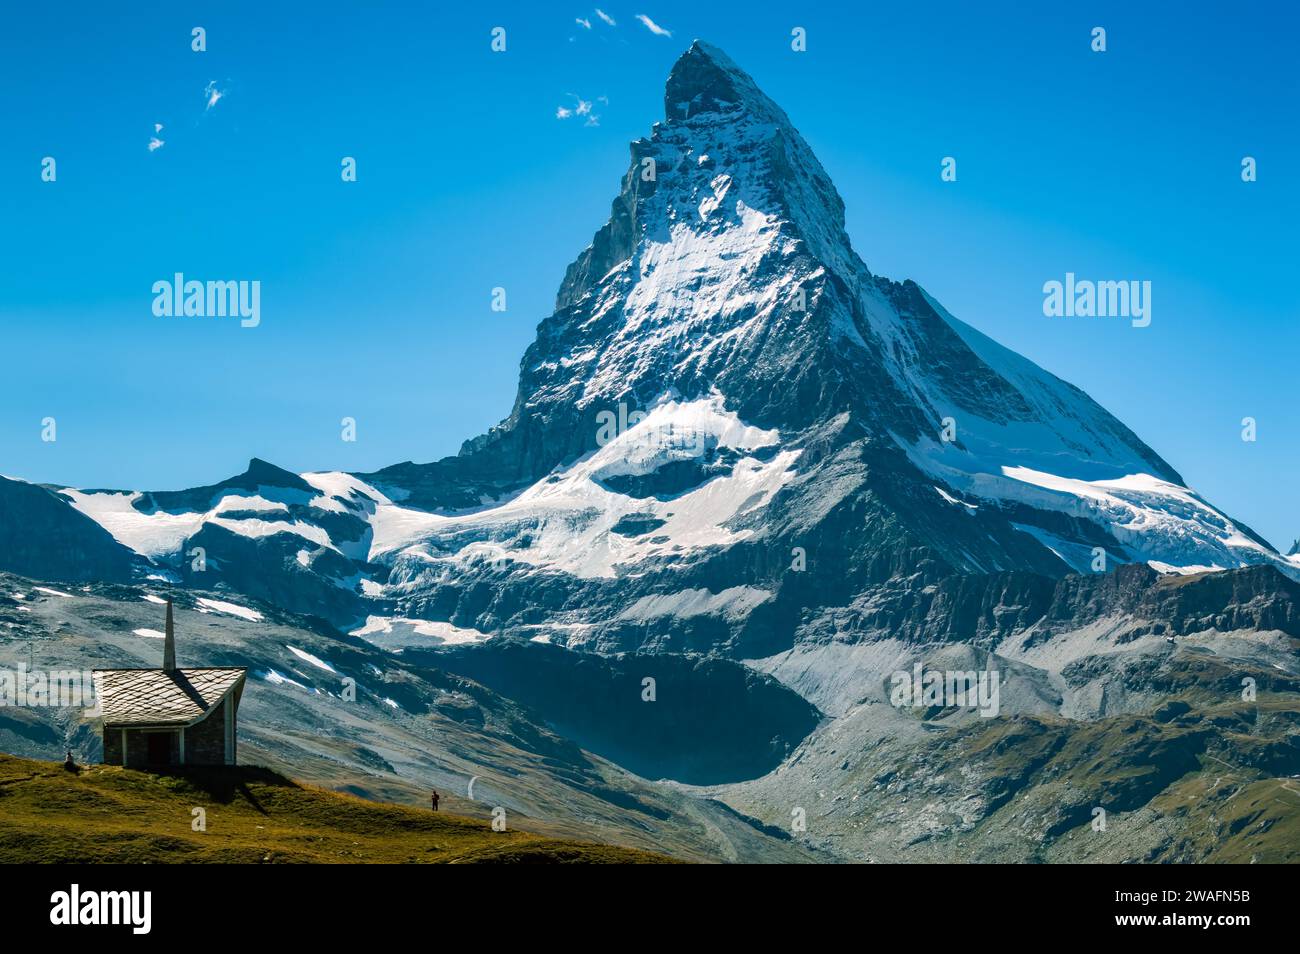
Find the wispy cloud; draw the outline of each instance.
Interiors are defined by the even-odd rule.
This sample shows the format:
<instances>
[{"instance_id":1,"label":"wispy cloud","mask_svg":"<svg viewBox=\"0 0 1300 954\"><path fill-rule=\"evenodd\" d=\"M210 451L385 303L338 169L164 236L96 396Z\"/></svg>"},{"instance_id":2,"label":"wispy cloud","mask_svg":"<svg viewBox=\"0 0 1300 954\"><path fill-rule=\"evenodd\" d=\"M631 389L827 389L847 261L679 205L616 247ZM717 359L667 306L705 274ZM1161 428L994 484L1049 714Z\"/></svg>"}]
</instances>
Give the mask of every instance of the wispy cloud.
<instances>
[{"instance_id":1,"label":"wispy cloud","mask_svg":"<svg viewBox=\"0 0 1300 954\"><path fill-rule=\"evenodd\" d=\"M645 14L637 14L636 17L651 33L660 36L672 37L672 32L660 26Z\"/></svg>"},{"instance_id":2,"label":"wispy cloud","mask_svg":"<svg viewBox=\"0 0 1300 954\"><path fill-rule=\"evenodd\" d=\"M148 146L148 151L153 152L161 148L165 145L165 141L154 136L150 138Z\"/></svg>"},{"instance_id":3,"label":"wispy cloud","mask_svg":"<svg viewBox=\"0 0 1300 954\"><path fill-rule=\"evenodd\" d=\"M575 117L581 117L585 119L583 126L599 126L599 115L593 111L594 103L599 102L608 106L608 97L602 95L593 100L586 100L570 92L569 96L575 101L571 107L562 105L557 107L555 117L561 121Z\"/></svg>"},{"instance_id":4,"label":"wispy cloud","mask_svg":"<svg viewBox=\"0 0 1300 954\"><path fill-rule=\"evenodd\" d=\"M585 29L590 30L592 26L590 19L579 18L575 18L575 23L581 26Z\"/></svg>"},{"instance_id":5,"label":"wispy cloud","mask_svg":"<svg viewBox=\"0 0 1300 954\"><path fill-rule=\"evenodd\" d=\"M609 15L599 8L595 8L596 15L604 22L608 25L612 27L617 25L616 21Z\"/></svg>"},{"instance_id":6,"label":"wispy cloud","mask_svg":"<svg viewBox=\"0 0 1300 954\"><path fill-rule=\"evenodd\" d=\"M225 96L227 91L218 88L216 81L211 81L205 86L204 93L206 100L206 109L210 110Z\"/></svg>"}]
</instances>

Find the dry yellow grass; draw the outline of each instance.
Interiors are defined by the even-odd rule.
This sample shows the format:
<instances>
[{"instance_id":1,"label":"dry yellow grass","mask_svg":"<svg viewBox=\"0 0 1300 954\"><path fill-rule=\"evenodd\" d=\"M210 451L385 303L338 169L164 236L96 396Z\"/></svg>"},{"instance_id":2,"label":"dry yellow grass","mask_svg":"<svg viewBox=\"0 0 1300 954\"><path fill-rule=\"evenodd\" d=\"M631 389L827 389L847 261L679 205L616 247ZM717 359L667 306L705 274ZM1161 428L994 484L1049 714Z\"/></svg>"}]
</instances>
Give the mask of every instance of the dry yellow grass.
<instances>
[{"instance_id":1,"label":"dry yellow grass","mask_svg":"<svg viewBox=\"0 0 1300 954\"><path fill-rule=\"evenodd\" d=\"M377 803L299 784L262 768L191 769L169 775L92 765L70 773L60 764L0 755L0 863L660 863L672 859L632 849L547 838L512 830L496 832L484 821L401 806ZM195 808L204 810L206 830L194 830Z\"/></svg>"}]
</instances>

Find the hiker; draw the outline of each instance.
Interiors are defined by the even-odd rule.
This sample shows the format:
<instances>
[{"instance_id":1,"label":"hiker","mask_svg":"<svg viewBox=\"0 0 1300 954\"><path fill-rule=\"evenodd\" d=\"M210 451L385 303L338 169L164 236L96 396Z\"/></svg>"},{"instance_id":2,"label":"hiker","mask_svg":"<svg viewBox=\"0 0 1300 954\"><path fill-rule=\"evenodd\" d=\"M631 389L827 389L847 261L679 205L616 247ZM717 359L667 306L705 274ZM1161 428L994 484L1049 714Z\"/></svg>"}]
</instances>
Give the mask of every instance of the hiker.
<instances>
[{"instance_id":1,"label":"hiker","mask_svg":"<svg viewBox=\"0 0 1300 954\"><path fill-rule=\"evenodd\" d=\"M432 811L437 812L439 804L440 797L437 791L433 789L431 796L431 803Z\"/></svg>"},{"instance_id":2,"label":"hiker","mask_svg":"<svg viewBox=\"0 0 1300 954\"><path fill-rule=\"evenodd\" d=\"M76 767L71 750L67 750L64 766L65 770L70 771L75 771Z\"/></svg>"}]
</instances>

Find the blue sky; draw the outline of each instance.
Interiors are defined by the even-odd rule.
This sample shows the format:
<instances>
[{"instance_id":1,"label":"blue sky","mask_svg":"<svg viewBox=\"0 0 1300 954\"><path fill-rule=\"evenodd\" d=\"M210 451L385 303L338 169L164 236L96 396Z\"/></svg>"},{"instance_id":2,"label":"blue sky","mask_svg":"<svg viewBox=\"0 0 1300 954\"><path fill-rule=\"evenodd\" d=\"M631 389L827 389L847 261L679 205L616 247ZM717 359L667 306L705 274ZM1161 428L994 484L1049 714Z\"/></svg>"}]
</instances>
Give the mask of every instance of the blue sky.
<instances>
[{"instance_id":1,"label":"blue sky","mask_svg":"<svg viewBox=\"0 0 1300 954\"><path fill-rule=\"evenodd\" d=\"M0 474L87 487L172 488L216 481L260 455L291 469L364 469L443 456L509 413L521 354L550 308L564 269L604 220L628 161L627 144L661 118L664 77L695 36L723 47L790 114L842 191L854 245L875 273L917 280L956 315L1088 391L1170 461L1204 495L1284 549L1299 532L1300 422L1293 410L1299 339L1294 226L1300 211L1292 38L1299 23L1285 5L948 3L863 5L852 14L833 4L609 2L610 27L586 2L569 4L253 3L8 6L0 45ZM155 318L150 287L180 270L191 277L260 279L262 325ZM1041 285L1070 271L1084 277L1151 280L1153 324L1044 318ZM940 182L941 157L958 159L958 182ZM1260 180L1242 183L1240 160L1256 156ZM357 158L358 182L340 181L341 157ZM1107 53L1088 49L1093 26L1107 28ZM507 288L508 312L489 310L492 287ZM792 27L807 28L808 52L790 51ZM492 27L507 28L507 52L490 52ZM1258 419L1258 442L1239 439L1244 416ZM556 117L585 100L598 119ZM42 157L57 159L57 182L40 181ZM207 29L207 53L191 51L192 27ZM357 419L357 442L340 440L342 417ZM56 417L58 441L42 442L40 421ZM654 33L636 17L643 13L672 36Z\"/></svg>"}]
</instances>

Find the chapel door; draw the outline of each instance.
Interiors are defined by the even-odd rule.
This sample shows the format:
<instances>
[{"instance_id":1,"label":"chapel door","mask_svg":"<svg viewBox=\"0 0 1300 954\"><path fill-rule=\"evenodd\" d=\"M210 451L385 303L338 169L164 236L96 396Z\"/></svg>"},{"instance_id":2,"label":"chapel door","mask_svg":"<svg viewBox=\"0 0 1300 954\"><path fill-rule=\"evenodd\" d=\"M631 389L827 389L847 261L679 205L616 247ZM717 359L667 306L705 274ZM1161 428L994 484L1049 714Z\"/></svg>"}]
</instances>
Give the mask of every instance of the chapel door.
<instances>
[{"instance_id":1,"label":"chapel door","mask_svg":"<svg viewBox=\"0 0 1300 954\"><path fill-rule=\"evenodd\" d=\"M160 732L146 733L147 747L147 757L149 765L168 765L171 761L171 733Z\"/></svg>"}]
</instances>

